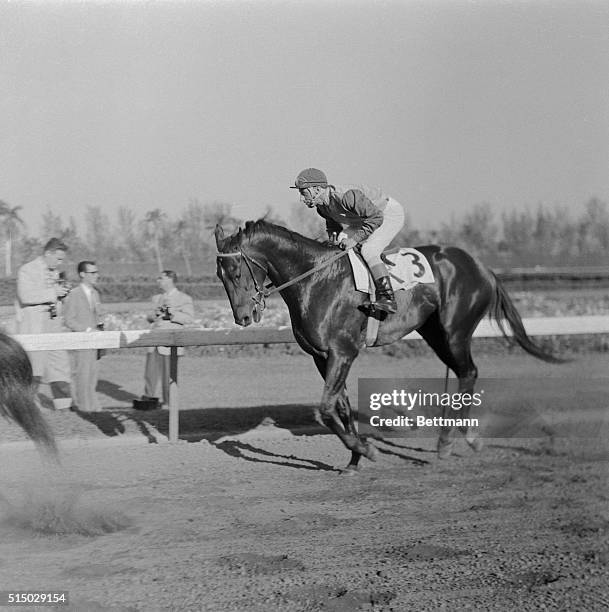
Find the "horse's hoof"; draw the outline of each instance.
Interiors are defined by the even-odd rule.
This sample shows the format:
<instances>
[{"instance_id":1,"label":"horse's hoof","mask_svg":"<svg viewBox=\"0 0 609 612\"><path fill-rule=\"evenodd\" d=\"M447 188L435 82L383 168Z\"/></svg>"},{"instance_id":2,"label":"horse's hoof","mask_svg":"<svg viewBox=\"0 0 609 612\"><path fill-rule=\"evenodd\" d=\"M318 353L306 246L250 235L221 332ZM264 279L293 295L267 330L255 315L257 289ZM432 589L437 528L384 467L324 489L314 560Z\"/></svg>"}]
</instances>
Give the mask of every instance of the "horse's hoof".
<instances>
[{"instance_id":1,"label":"horse's hoof","mask_svg":"<svg viewBox=\"0 0 609 612\"><path fill-rule=\"evenodd\" d=\"M446 442L439 440L438 445L437 451L439 459L446 459L451 456L454 442L453 440Z\"/></svg>"},{"instance_id":2,"label":"horse's hoof","mask_svg":"<svg viewBox=\"0 0 609 612\"><path fill-rule=\"evenodd\" d=\"M379 453L378 449L373 445L369 443L368 442L366 452L364 456L369 460L374 462L378 460Z\"/></svg>"},{"instance_id":3,"label":"horse's hoof","mask_svg":"<svg viewBox=\"0 0 609 612\"><path fill-rule=\"evenodd\" d=\"M357 465L354 465L350 464L340 471L340 474L344 476L351 476L355 475L359 472L361 468Z\"/></svg>"},{"instance_id":4,"label":"horse's hoof","mask_svg":"<svg viewBox=\"0 0 609 612\"><path fill-rule=\"evenodd\" d=\"M475 438L470 440L466 439L466 441L470 447L474 452L480 452L483 448L484 444L482 440L479 438Z\"/></svg>"}]
</instances>

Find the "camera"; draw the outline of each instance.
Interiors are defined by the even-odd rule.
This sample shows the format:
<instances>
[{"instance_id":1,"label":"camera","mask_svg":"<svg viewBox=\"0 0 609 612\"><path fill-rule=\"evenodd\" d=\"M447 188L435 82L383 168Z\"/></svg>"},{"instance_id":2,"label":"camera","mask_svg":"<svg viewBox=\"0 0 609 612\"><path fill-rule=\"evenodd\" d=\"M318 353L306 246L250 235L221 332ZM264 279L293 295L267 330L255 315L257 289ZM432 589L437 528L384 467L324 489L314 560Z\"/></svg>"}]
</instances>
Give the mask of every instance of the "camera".
<instances>
[{"instance_id":1,"label":"camera","mask_svg":"<svg viewBox=\"0 0 609 612\"><path fill-rule=\"evenodd\" d=\"M48 306L49 317L54 320L58 315L58 303L65 299L73 287L72 283L67 280L65 272L58 272L57 278L55 281L56 285L63 288L66 292L65 295L57 297L57 302L50 303Z\"/></svg>"},{"instance_id":2,"label":"camera","mask_svg":"<svg viewBox=\"0 0 609 612\"><path fill-rule=\"evenodd\" d=\"M101 359L102 357L106 355L107 351L106 349L98 349L97 352L97 359ZM104 331L105 327L105 326L104 322L100 322L96 325L96 329L99 331Z\"/></svg>"},{"instance_id":3,"label":"camera","mask_svg":"<svg viewBox=\"0 0 609 612\"><path fill-rule=\"evenodd\" d=\"M171 320L171 315L169 310L169 306L165 305L163 305L158 307L158 317L159 317L163 320Z\"/></svg>"},{"instance_id":4,"label":"camera","mask_svg":"<svg viewBox=\"0 0 609 612\"><path fill-rule=\"evenodd\" d=\"M63 296L57 298L62 301L69 293L73 287L72 283L67 280L65 272L61 271L58 276L57 285L58 285L66 290L66 294Z\"/></svg>"}]
</instances>

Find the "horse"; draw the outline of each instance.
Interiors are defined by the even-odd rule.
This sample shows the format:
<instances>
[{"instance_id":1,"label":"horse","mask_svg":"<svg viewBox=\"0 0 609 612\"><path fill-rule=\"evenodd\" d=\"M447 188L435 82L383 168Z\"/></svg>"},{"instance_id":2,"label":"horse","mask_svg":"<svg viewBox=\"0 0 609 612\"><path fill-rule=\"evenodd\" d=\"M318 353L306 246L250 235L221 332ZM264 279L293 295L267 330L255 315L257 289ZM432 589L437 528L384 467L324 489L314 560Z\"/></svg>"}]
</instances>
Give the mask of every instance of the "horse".
<instances>
[{"instance_id":1,"label":"horse","mask_svg":"<svg viewBox=\"0 0 609 612\"><path fill-rule=\"evenodd\" d=\"M358 435L344 383L354 360L365 343L367 321L370 310L368 296L355 290L348 257L340 257L341 250L262 220L248 222L233 235L226 237L221 226L216 225L217 272L229 299L235 323L243 327L259 321L266 296L264 281L268 277L287 305L295 338L300 347L312 357L319 372L325 381L319 411L323 422L351 452L351 458L343 473L358 471L361 455L373 461L378 457L378 449ZM458 377L459 393L473 393L478 371L471 355L471 336L485 314L496 320L504 337L509 338L502 322L506 319L518 345L536 358L556 363L563 360L545 351L531 340L524 328L520 315L501 282L493 272L464 250L450 246L425 245L416 248L429 260L435 279L434 283L416 285L412 290L395 292L399 312L385 317L380 324L375 346L393 343L415 329L444 363ZM436 450L443 460L451 455L454 440L454 427L442 426ZM473 451L480 451L483 445L474 428L462 427L461 431ZM469 407L464 407L461 415L467 424ZM444 407L444 418L449 416L450 407Z\"/></svg>"},{"instance_id":2,"label":"horse","mask_svg":"<svg viewBox=\"0 0 609 612\"><path fill-rule=\"evenodd\" d=\"M42 415L34 399L35 395L32 366L29 357L21 345L14 339L0 331L0 414L8 420L17 423L36 444L40 448L49 452L53 457L57 458L57 449L53 433Z\"/></svg>"}]
</instances>

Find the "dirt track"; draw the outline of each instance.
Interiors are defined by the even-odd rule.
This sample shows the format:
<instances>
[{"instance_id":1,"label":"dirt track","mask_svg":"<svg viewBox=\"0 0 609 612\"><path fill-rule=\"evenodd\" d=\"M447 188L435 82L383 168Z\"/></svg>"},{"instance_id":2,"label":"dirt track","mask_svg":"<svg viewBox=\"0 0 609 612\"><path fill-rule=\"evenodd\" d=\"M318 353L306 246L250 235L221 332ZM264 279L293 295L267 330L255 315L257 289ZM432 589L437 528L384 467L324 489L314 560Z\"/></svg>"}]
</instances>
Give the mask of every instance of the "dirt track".
<instances>
[{"instance_id":1,"label":"dirt track","mask_svg":"<svg viewBox=\"0 0 609 612\"><path fill-rule=\"evenodd\" d=\"M607 463L608 359L598 354L560 371L522 357L492 358L485 369L515 376L524 371L539 378L538 403L556 436L519 414L521 438L491 438L482 454L474 455L460 440L455 458L440 463L434 454L435 441L420 431L376 443L382 455L376 464L367 463L356 477L341 477L335 468L346 464L347 453L331 435L306 435L280 414L297 414L293 402L310 403L319 395L319 383L304 358L281 358L266 364L275 375L292 372L291 391L264 388L264 374L246 379L256 410L229 408L248 404L237 375L245 360L203 360L219 390L225 374L233 387L204 397L219 411L206 424L220 423L233 411L237 432L231 439L201 426L201 418L215 413L207 408L183 415L183 431L200 443L148 444L132 413L114 406L105 416L124 423L123 434L108 438L100 424L73 415L50 415L56 429L63 418L62 469L46 468L29 444L0 444L0 589L69 589L73 610L337 611L466 609L523 610L543 609L604 610L609 606L607 567L609 561ZM365 356L359 371L389 377L404 371L404 363ZM133 372L128 371L126 360L119 363L125 382L117 385L121 393L136 392ZM566 377L580 376L581 392L591 390L576 407L566 391L575 384ZM145 415L146 432L163 431L166 414ZM275 417L277 425L250 426L266 414ZM411 364L410 372L427 371L431 363ZM531 401L530 389L523 385L522 404ZM183 400L193 396L185 375ZM100 441L74 442L75 434Z\"/></svg>"}]
</instances>

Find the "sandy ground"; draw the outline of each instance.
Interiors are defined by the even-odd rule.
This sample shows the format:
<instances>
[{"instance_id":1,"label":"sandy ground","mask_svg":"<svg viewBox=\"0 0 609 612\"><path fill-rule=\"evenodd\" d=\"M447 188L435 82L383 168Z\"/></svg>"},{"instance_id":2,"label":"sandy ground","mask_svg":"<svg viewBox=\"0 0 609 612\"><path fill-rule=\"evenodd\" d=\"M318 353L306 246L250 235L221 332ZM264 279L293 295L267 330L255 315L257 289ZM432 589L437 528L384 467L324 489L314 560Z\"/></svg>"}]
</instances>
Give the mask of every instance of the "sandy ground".
<instances>
[{"instance_id":1,"label":"sandy ground","mask_svg":"<svg viewBox=\"0 0 609 612\"><path fill-rule=\"evenodd\" d=\"M0 442L0 589L68 590L71 610L337 611L479 610L605 610L609 606L608 475L609 355L590 355L564 366L550 366L519 354L478 359L484 377L505 377L514 394L513 415L497 414L485 422L486 432L504 436L487 439L485 449L476 455L459 439L454 457L440 462L435 455L435 431L406 431L403 437L375 441L381 457L353 477L341 476L336 468L344 466L349 455L333 436L319 433L311 416L322 387L310 361L304 356L185 358L181 366L182 436L189 440L174 445L162 442L167 431L167 411L138 413L127 408L133 395L140 393L143 356L123 353L104 358L101 380L103 414L46 413L60 440L62 467L55 467L11 426L3 427ZM399 360L369 352L358 361L349 382L355 400L357 377L427 376L444 372L435 359Z\"/></svg>"}]
</instances>

